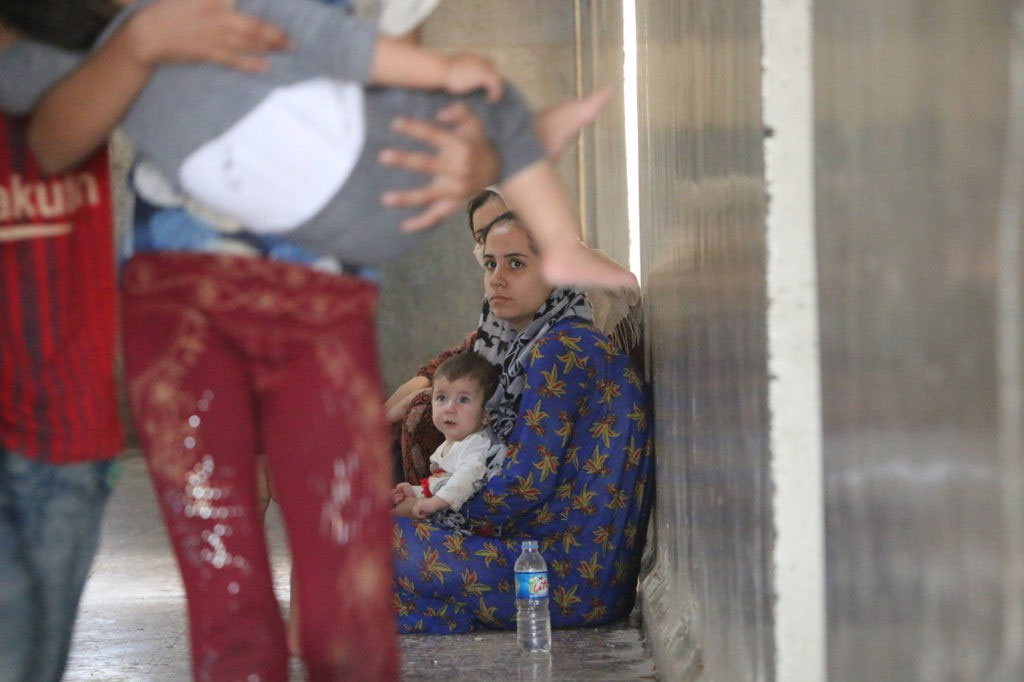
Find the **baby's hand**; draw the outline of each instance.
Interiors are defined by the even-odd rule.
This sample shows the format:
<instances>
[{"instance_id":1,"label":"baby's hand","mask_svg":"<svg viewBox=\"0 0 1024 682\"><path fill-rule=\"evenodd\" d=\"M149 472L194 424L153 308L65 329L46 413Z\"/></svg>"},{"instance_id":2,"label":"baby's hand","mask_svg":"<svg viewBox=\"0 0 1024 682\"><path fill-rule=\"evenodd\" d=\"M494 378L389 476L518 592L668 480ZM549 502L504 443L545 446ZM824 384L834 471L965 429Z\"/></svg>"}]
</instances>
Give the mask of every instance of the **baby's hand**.
<instances>
[{"instance_id":1,"label":"baby's hand","mask_svg":"<svg viewBox=\"0 0 1024 682\"><path fill-rule=\"evenodd\" d=\"M412 513L415 518L422 519L449 506L447 502L440 497L434 496L435 497L419 499L413 506Z\"/></svg>"},{"instance_id":2,"label":"baby's hand","mask_svg":"<svg viewBox=\"0 0 1024 682\"><path fill-rule=\"evenodd\" d=\"M486 91L488 101L495 102L502 96L502 78L489 60L477 54L465 53L446 57L446 65L443 81L443 87L450 94L466 94L482 87Z\"/></svg>"},{"instance_id":3,"label":"baby's hand","mask_svg":"<svg viewBox=\"0 0 1024 682\"><path fill-rule=\"evenodd\" d=\"M414 496L411 485L407 482L400 483L392 489L392 497L393 505L397 505L406 499Z\"/></svg>"}]
</instances>

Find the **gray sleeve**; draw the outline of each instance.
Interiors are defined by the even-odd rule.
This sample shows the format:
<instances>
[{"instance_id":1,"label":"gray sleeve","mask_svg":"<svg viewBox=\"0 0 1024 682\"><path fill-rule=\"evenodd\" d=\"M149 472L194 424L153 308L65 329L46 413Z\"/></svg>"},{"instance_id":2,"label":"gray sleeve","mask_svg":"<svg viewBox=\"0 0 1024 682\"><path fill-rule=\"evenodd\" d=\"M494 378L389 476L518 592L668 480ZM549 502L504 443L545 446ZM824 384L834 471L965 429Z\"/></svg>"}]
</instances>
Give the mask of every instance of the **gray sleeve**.
<instances>
[{"instance_id":1,"label":"gray sleeve","mask_svg":"<svg viewBox=\"0 0 1024 682\"><path fill-rule=\"evenodd\" d=\"M279 81L292 82L320 76L330 76L339 80L369 83L377 32L373 25L350 15L340 8L315 0L238 0L235 7L240 11L264 19L284 30L290 37L294 46L292 50L268 55L270 66ZM152 4L155 0L137 0L132 6L118 15L97 42L102 43L133 14Z\"/></svg>"},{"instance_id":2,"label":"gray sleeve","mask_svg":"<svg viewBox=\"0 0 1024 682\"><path fill-rule=\"evenodd\" d=\"M241 11L277 24L291 36L294 49L268 55L269 69L258 73L245 73L210 62L163 64L154 73L121 123L121 128L135 144L137 151L156 165L168 178L177 179L181 163L194 150L225 130L253 109L275 89L314 78L331 77L344 81L362 81L369 75L376 38L373 27L350 17L337 6L328 6L314 0L238 0L236 7ZM142 11L152 0L139 0L126 12L122 12L107 32L106 38L134 12Z\"/></svg>"},{"instance_id":3,"label":"gray sleeve","mask_svg":"<svg viewBox=\"0 0 1024 682\"><path fill-rule=\"evenodd\" d=\"M81 54L22 39L0 53L0 109L11 115L25 115L32 111L37 101L48 88L76 67L82 58Z\"/></svg>"},{"instance_id":4,"label":"gray sleeve","mask_svg":"<svg viewBox=\"0 0 1024 682\"><path fill-rule=\"evenodd\" d=\"M501 165L498 181L504 181L533 163L546 158L546 154L535 133L534 124L534 117L525 99L517 88L506 80L503 84L503 96L496 104L487 103L482 93L475 93L469 98L470 106L483 120L487 136L494 144L499 154Z\"/></svg>"}]
</instances>

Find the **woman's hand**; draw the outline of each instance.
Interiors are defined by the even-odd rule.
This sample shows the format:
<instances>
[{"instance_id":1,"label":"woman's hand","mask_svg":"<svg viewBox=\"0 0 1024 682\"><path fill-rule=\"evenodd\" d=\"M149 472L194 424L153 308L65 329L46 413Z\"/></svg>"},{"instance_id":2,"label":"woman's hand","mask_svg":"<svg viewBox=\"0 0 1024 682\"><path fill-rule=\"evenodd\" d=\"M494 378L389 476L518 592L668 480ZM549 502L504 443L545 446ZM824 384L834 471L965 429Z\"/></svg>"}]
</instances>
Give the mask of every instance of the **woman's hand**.
<instances>
[{"instance_id":1,"label":"woman's hand","mask_svg":"<svg viewBox=\"0 0 1024 682\"><path fill-rule=\"evenodd\" d=\"M380 199L384 205L396 207L424 206L424 211L402 223L402 230L412 232L427 229L462 207L466 200L481 189L496 180L499 168L497 154L486 138L482 121L462 103L457 103L440 110L434 122L403 118L396 119L392 125L396 132L427 144L435 149L434 154L396 149L387 149L381 152L379 161L384 165L432 176L426 184L409 190L385 192Z\"/></svg>"}]
</instances>

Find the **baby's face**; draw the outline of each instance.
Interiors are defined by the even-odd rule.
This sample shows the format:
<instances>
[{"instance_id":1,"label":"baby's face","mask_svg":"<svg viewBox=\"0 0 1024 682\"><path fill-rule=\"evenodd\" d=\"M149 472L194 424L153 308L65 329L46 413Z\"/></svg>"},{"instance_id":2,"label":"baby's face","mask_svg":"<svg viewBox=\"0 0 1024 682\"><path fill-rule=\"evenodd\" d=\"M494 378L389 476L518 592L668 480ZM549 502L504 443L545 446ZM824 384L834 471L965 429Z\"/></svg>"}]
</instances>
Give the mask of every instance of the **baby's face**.
<instances>
[{"instance_id":1,"label":"baby's face","mask_svg":"<svg viewBox=\"0 0 1024 682\"><path fill-rule=\"evenodd\" d=\"M433 423L449 441L458 441L479 430L483 426L484 412L483 390L477 381L467 376L453 380L435 377L432 394L432 413Z\"/></svg>"}]
</instances>

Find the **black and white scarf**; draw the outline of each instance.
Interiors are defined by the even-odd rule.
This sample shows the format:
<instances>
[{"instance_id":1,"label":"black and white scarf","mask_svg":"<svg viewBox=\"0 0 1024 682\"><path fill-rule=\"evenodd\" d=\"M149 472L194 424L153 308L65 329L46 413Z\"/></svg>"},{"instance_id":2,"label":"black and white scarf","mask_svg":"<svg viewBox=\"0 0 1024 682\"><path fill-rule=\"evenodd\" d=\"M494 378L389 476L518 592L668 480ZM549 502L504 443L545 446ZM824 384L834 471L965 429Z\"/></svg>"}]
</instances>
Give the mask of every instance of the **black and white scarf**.
<instances>
[{"instance_id":1,"label":"black and white scarf","mask_svg":"<svg viewBox=\"0 0 1024 682\"><path fill-rule=\"evenodd\" d=\"M566 318L576 318L586 322L593 322L593 310L583 291L573 288L555 288L524 330L518 331L492 313L488 300L484 300L473 350L501 368L498 387L485 406L491 443L486 460L486 474L479 484L477 490L501 470L508 448L508 439L516 422L525 379L526 362L537 341L556 323ZM452 530L467 532L468 521L462 513L446 509L432 517L432 522Z\"/></svg>"}]
</instances>

